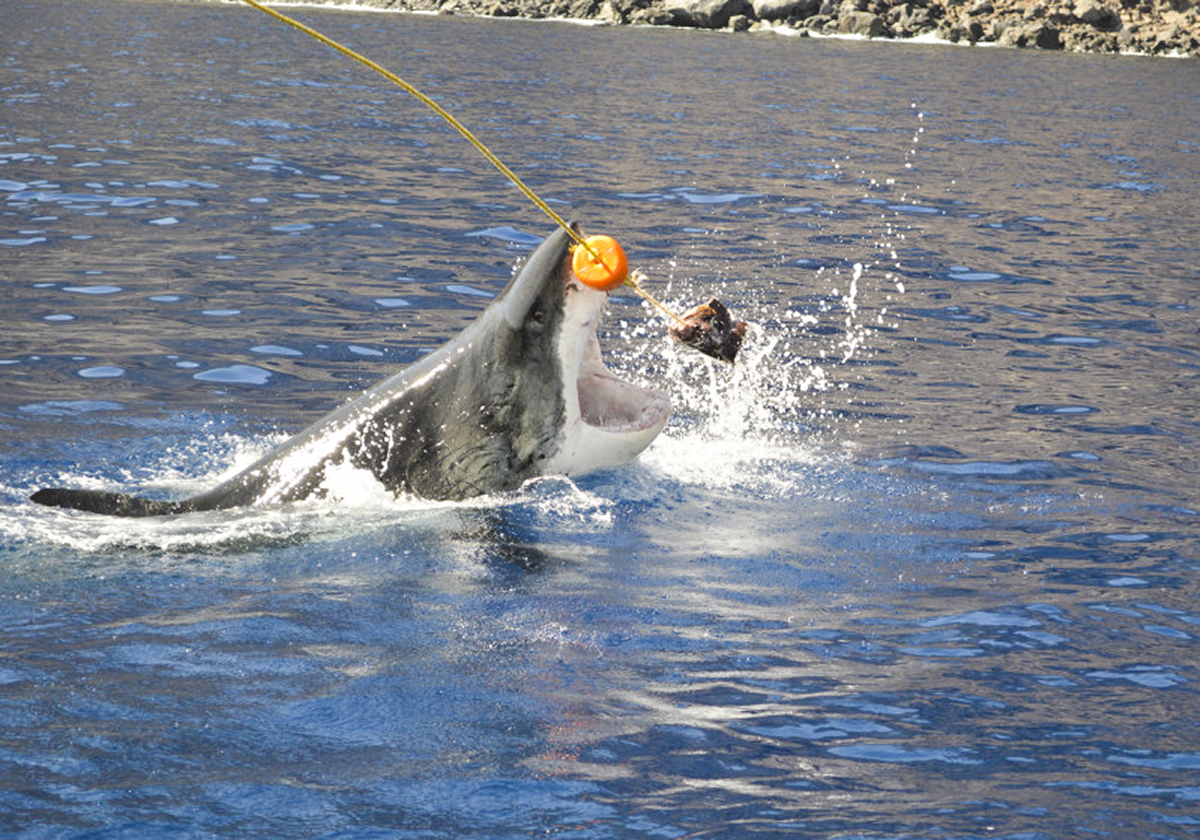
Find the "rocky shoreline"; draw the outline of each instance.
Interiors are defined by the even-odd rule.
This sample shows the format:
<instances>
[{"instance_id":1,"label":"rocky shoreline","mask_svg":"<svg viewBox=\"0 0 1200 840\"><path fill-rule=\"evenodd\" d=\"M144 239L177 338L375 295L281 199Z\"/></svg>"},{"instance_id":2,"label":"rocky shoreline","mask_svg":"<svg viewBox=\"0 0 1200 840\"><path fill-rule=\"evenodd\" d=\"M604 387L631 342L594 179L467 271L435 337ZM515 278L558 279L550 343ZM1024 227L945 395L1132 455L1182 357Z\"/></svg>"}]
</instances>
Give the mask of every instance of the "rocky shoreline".
<instances>
[{"instance_id":1,"label":"rocky shoreline","mask_svg":"<svg viewBox=\"0 0 1200 840\"><path fill-rule=\"evenodd\" d=\"M1200 0L943 0L357 0L359 5L402 10L499 17L570 18L613 24L641 24L744 31L786 27L800 34L859 36L869 38L935 38L950 42L1103 53L1130 53L1200 57Z\"/></svg>"}]
</instances>

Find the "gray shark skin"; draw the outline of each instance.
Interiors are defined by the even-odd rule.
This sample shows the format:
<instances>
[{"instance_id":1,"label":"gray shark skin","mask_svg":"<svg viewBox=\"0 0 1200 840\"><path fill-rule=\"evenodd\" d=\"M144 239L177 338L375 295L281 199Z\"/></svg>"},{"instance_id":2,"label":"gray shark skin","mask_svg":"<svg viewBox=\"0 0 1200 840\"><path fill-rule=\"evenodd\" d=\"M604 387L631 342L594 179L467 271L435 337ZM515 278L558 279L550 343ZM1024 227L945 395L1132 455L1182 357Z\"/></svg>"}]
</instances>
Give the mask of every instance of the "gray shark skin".
<instances>
[{"instance_id":1,"label":"gray shark skin","mask_svg":"<svg viewBox=\"0 0 1200 840\"><path fill-rule=\"evenodd\" d=\"M501 294L472 324L449 343L319 420L240 473L207 492L179 501L153 500L123 493L59 488L41 489L30 498L40 504L122 516L150 516L292 502L323 494L327 467L347 462L372 474L387 490L437 500L457 500L516 489L528 479L543 475L576 475L629 462L648 446L666 424L670 401L659 392L624 381L609 371L601 359L596 330L608 294L587 288L574 277L570 267L570 237L560 229L544 240Z\"/></svg>"}]
</instances>

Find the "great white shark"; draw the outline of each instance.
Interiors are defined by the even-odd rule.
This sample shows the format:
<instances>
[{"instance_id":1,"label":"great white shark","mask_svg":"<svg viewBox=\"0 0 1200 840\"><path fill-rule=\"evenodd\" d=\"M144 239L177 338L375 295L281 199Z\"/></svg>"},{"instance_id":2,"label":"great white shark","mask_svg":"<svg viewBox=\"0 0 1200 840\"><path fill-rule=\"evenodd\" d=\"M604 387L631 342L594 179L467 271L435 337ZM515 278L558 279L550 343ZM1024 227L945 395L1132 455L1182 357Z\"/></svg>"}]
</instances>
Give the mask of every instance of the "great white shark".
<instances>
[{"instance_id":1,"label":"great white shark","mask_svg":"<svg viewBox=\"0 0 1200 840\"><path fill-rule=\"evenodd\" d=\"M65 488L42 488L30 498L40 504L122 516L150 516L292 502L322 494L327 468L347 462L372 474L389 491L438 500L461 500L484 494L514 490L530 478L546 475L574 476L627 463L645 449L665 426L670 412L670 400L659 391L631 383L612 373L602 361L596 330L609 294L584 286L572 273L570 262L571 237L560 228L540 244L503 291L472 324L449 343L328 414L238 474L206 492L180 500L158 500L125 493Z\"/></svg>"}]
</instances>

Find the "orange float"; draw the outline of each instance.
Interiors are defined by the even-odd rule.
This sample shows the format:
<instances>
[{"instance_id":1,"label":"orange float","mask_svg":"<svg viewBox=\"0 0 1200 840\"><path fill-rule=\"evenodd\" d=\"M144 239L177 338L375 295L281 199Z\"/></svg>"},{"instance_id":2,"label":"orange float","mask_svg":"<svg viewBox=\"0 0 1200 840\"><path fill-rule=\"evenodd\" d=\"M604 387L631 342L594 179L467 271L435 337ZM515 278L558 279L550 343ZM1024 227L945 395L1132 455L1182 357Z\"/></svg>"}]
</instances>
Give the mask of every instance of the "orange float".
<instances>
[{"instance_id":1,"label":"orange float","mask_svg":"<svg viewBox=\"0 0 1200 840\"><path fill-rule=\"evenodd\" d=\"M572 260L572 268L577 278L588 287L602 291L611 291L622 285L627 279L629 270L628 260L621 246L611 237L604 235L594 235L585 239L586 245L577 245L574 250Z\"/></svg>"}]
</instances>

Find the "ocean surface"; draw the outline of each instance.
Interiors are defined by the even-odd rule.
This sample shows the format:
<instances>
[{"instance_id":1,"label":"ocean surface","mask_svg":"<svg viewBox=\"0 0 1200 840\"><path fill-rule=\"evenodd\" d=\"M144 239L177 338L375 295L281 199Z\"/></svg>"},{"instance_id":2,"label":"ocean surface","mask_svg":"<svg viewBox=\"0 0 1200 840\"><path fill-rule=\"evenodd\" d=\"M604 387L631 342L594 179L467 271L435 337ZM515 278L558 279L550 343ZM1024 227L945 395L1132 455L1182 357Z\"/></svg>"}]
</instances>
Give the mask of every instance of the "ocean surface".
<instances>
[{"instance_id":1,"label":"ocean surface","mask_svg":"<svg viewBox=\"0 0 1200 840\"><path fill-rule=\"evenodd\" d=\"M562 214L619 239L658 297L680 310L717 295L753 326L734 368L671 345L660 316L632 294L613 296L602 337L613 368L670 391L676 410L663 436L630 466L453 505L392 498L350 470L322 501L133 522L34 506L27 495L48 484L184 495L206 488L335 406L449 339L485 307L552 224L428 109L357 64L248 7L171 2L4 0L0 81L0 836L19 838L1180 838L1200 835L1200 176L1200 63L1189 61L300 9L293 14L404 76L453 112Z\"/></svg>"}]
</instances>

